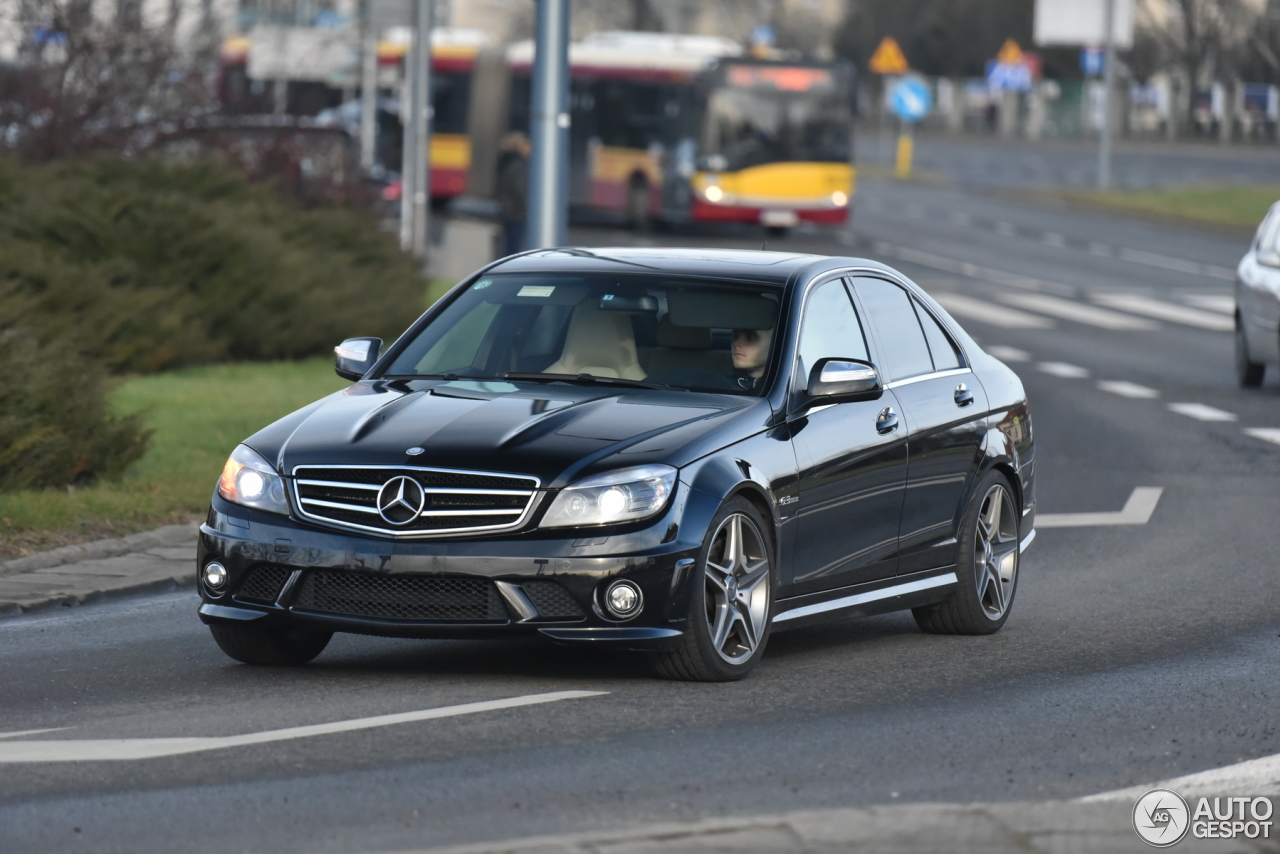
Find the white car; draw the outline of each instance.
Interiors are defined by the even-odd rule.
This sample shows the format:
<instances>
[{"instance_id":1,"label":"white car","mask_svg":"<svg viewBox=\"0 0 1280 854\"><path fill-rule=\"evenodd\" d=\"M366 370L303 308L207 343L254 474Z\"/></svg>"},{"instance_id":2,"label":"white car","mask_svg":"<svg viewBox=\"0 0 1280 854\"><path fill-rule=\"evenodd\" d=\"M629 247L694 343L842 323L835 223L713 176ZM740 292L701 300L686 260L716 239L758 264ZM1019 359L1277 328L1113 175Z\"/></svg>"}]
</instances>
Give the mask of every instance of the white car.
<instances>
[{"instance_id":1,"label":"white car","mask_svg":"<svg viewBox=\"0 0 1280 854\"><path fill-rule=\"evenodd\" d=\"M1280 367L1280 202L1270 209L1258 229L1253 242L1238 266L1236 280L1235 353L1237 376L1242 387L1261 386L1267 366Z\"/></svg>"}]
</instances>

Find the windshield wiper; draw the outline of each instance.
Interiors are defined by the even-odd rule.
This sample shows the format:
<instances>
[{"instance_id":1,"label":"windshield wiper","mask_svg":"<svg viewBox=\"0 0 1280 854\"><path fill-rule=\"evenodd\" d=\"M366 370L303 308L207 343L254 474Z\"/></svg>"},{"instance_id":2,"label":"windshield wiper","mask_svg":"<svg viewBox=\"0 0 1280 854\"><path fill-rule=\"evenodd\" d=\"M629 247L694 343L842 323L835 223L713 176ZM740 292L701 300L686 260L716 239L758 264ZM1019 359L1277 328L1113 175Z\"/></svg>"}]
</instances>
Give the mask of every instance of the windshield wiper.
<instances>
[{"instance_id":1,"label":"windshield wiper","mask_svg":"<svg viewBox=\"0 0 1280 854\"><path fill-rule=\"evenodd\" d=\"M540 382L559 382L589 384L610 385L627 387L668 390L674 388L666 384L621 378L596 376L588 373L566 374L531 372L507 372L503 374L503 379L512 380L522 380Z\"/></svg>"}]
</instances>

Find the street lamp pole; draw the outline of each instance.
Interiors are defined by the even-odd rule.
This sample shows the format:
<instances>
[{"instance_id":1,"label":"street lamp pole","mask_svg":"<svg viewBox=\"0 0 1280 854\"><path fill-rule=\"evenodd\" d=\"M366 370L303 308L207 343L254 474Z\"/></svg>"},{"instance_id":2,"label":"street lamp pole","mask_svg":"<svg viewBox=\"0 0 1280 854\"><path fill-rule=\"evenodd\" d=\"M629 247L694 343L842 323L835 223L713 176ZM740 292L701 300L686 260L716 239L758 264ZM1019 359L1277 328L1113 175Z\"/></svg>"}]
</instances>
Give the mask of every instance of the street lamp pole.
<instances>
[{"instance_id":1,"label":"street lamp pole","mask_svg":"<svg viewBox=\"0 0 1280 854\"><path fill-rule=\"evenodd\" d=\"M538 0L537 11L536 51L532 94L530 135L532 144L529 185L527 242L530 249L560 246L566 242L567 207L568 145L570 118L568 110L569 65L568 60L569 30L569 0Z\"/></svg>"},{"instance_id":2,"label":"street lamp pole","mask_svg":"<svg viewBox=\"0 0 1280 854\"><path fill-rule=\"evenodd\" d=\"M1105 0L1104 9L1104 85L1098 159L1097 187L1101 190L1109 189L1112 181L1111 170L1112 126L1112 105L1114 93L1116 52L1115 45L1115 22L1116 0Z\"/></svg>"},{"instance_id":3,"label":"street lamp pole","mask_svg":"<svg viewBox=\"0 0 1280 854\"><path fill-rule=\"evenodd\" d=\"M414 65L413 120L415 125L413 157L414 161L412 196L413 215L411 248L415 257L424 262L427 258L430 208L429 204L431 120L433 111L431 93L431 68L432 62L431 37L434 15L434 0L416 0Z\"/></svg>"}]
</instances>

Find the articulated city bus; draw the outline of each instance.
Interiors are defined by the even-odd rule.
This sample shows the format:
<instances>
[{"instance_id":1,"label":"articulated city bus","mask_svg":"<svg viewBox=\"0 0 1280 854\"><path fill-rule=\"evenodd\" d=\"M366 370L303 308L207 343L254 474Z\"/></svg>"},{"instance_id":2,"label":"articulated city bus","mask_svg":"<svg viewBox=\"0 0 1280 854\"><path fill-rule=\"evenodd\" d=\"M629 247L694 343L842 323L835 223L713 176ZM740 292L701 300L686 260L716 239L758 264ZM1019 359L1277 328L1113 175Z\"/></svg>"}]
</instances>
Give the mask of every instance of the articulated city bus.
<instances>
[{"instance_id":1,"label":"articulated city bus","mask_svg":"<svg viewBox=\"0 0 1280 854\"><path fill-rule=\"evenodd\" d=\"M472 150L466 129L471 98L471 79L476 58L486 39L478 31L441 28L432 32L432 75L433 135L429 153L431 197L439 202L465 194ZM252 45L251 36L235 36L225 42L221 51L221 97L224 110L230 113L271 113L275 107L272 81L255 81L248 78L248 58ZM286 77L286 110L297 114L312 115L327 108L342 109L343 90L321 81L298 79L300 75ZM410 45L403 39L390 39L378 43L379 88L384 91L398 89L403 79L405 59ZM380 114L377 162L394 172L400 171L402 135L398 114ZM358 110L352 109L344 124L357 125Z\"/></svg>"},{"instance_id":2,"label":"articulated city bus","mask_svg":"<svg viewBox=\"0 0 1280 854\"><path fill-rule=\"evenodd\" d=\"M622 216L636 228L653 222L744 222L783 230L803 221L835 225L848 222L856 181L852 160L854 71L847 63L785 62L745 58L738 43L719 38L640 33L599 33L571 46L570 199L576 208ZM507 51L512 74L511 127L528 128L533 44L521 43Z\"/></svg>"}]
</instances>

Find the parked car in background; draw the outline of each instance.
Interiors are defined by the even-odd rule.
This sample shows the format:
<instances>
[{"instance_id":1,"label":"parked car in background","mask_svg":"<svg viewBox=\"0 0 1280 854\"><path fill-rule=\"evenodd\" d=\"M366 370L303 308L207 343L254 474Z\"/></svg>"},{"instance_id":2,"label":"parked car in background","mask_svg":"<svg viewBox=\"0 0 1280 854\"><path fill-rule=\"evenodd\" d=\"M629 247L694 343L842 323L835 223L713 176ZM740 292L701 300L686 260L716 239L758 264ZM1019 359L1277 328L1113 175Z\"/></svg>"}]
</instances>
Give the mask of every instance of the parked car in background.
<instances>
[{"instance_id":1,"label":"parked car in background","mask_svg":"<svg viewBox=\"0 0 1280 854\"><path fill-rule=\"evenodd\" d=\"M1257 387L1262 384L1267 366L1280 366L1280 201L1270 209L1258 228L1254 240L1238 266L1235 287L1236 304L1235 323L1235 357L1238 382L1244 387Z\"/></svg>"},{"instance_id":2,"label":"parked car in background","mask_svg":"<svg viewBox=\"0 0 1280 854\"><path fill-rule=\"evenodd\" d=\"M200 615L225 653L249 664L301 664L320 654L334 631L405 637L526 637L650 652L660 675L712 682L742 678L756 666L774 627L910 608L924 631L984 635L1004 625L1016 593L1020 555L1034 535L1034 454L1029 406L1017 374L981 349L940 306L896 270L867 260L765 252L659 249L563 249L528 252L490 265L448 293L384 353L380 339L350 339L337 348L336 371L354 385L287 416L241 443L228 460L199 539Z\"/></svg>"}]
</instances>

